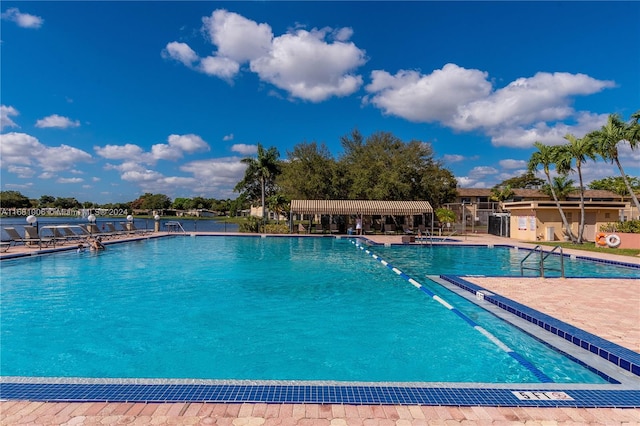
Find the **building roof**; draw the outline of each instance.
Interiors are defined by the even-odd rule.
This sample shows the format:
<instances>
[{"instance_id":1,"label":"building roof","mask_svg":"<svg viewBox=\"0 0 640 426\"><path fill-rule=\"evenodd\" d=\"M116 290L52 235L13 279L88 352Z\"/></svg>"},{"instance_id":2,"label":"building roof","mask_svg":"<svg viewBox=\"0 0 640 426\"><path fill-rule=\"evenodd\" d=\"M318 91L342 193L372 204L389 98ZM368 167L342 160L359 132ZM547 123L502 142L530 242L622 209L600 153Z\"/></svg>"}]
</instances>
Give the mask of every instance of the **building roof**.
<instances>
[{"instance_id":1,"label":"building roof","mask_svg":"<svg viewBox=\"0 0 640 426\"><path fill-rule=\"evenodd\" d=\"M428 213L434 212L428 201L393 201L371 200L291 200L291 212L305 214L352 214L375 215L410 215Z\"/></svg>"},{"instance_id":2,"label":"building roof","mask_svg":"<svg viewBox=\"0 0 640 426\"><path fill-rule=\"evenodd\" d=\"M585 192L585 199L612 200L618 201L622 199L627 199L631 197L627 196L622 196L613 192L605 190L591 190L587 189ZM491 188L457 188L458 197L491 197ZM551 199L550 197L538 189L530 189L514 188L513 191L516 197L528 198ZM572 199L581 197L579 191L575 191L567 195L567 197Z\"/></svg>"}]
</instances>

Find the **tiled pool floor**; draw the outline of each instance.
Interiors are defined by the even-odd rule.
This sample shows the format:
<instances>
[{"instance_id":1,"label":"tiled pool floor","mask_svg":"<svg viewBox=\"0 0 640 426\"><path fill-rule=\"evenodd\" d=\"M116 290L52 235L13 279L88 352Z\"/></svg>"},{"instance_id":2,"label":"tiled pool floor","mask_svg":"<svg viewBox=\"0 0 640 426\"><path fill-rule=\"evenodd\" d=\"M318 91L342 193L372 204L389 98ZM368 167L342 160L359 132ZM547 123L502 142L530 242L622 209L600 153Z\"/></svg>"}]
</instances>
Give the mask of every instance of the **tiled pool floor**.
<instances>
[{"instance_id":1,"label":"tiled pool floor","mask_svg":"<svg viewBox=\"0 0 640 426\"><path fill-rule=\"evenodd\" d=\"M577 408L570 406L547 408L522 406L518 407L482 406L474 404L473 396L476 391L467 389L466 395L470 398L467 403L441 401L438 405L424 405L407 401L407 405L389 405L373 402L363 405L345 402L338 404L330 403L277 403L233 402L225 404L185 401L171 403L97 402L45 402L12 400L0 402L0 424L114 424L118 423L155 424L232 424L238 426L246 424L324 424L328 425L383 424L402 426L412 424L544 424L548 421L570 424L640 424L640 410L636 408L617 408L615 403L609 408ZM584 291L585 279L560 279L557 283L550 279L545 280L545 296L551 299L536 305L540 284L531 279L519 284L515 292L513 283L503 278L482 278L478 284L496 293L510 289L515 293L506 296L558 319L582 327L588 323L590 333L602 337L614 335L619 339L618 344L630 349L638 348L638 335L634 328L640 322L633 319L640 311L638 302L619 292L613 292L595 278L588 293ZM613 317L607 314L599 317L580 307L590 307L607 300L606 309L611 313L618 313ZM635 392L625 392L625 399L631 398L631 405L640 406L640 388ZM568 309L564 295L552 293L556 290L570 293L576 309ZM640 285L640 280L631 280L632 285ZM514 244L509 240L502 240L501 244ZM575 298L584 293L585 301ZM611 321L620 317L622 321ZM636 297L640 292L636 289Z\"/></svg>"}]
</instances>

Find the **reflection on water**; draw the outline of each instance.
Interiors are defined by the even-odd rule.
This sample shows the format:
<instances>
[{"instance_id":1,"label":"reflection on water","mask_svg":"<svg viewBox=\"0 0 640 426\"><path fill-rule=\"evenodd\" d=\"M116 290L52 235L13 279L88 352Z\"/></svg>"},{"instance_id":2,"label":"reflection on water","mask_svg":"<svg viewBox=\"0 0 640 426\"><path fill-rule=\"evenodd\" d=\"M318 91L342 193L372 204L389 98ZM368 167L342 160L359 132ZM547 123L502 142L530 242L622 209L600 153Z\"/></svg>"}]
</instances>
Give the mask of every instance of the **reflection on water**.
<instances>
[{"instance_id":1,"label":"reflection on water","mask_svg":"<svg viewBox=\"0 0 640 426\"><path fill-rule=\"evenodd\" d=\"M238 225L219 221L214 219L203 219L199 220L189 219L160 219L160 231L166 231L166 222L179 221L186 232L238 232ZM72 225L85 224L89 221L85 218L63 217L43 217L38 219L38 226L69 224ZM4 230L5 227L15 227L20 234L23 234L23 226L28 225L24 217L16 218L0 218L0 228L2 228L2 240L8 240L10 239ZM121 224L127 222L125 217L112 217L108 218L98 217L96 223L101 230L104 224L108 222L114 223L117 229L122 228ZM134 218L134 223L137 228L146 228L150 229L154 228L155 220L148 218Z\"/></svg>"}]
</instances>

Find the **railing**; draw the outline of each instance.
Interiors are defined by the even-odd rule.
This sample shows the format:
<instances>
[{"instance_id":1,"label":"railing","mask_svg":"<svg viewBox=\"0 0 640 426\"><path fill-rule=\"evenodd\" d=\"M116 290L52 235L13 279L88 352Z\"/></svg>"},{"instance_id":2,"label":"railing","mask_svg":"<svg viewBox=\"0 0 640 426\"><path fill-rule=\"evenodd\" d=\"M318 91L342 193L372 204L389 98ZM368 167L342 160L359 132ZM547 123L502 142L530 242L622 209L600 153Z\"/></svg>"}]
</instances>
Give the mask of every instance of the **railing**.
<instances>
[{"instance_id":1,"label":"railing","mask_svg":"<svg viewBox=\"0 0 640 426\"><path fill-rule=\"evenodd\" d=\"M183 232L181 233L186 233L180 222L175 221L165 222L166 229L167 227L167 232L178 232L179 229Z\"/></svg>"},{"instance_id":2,"label":"railing","mask_svg":"<svg viewBox=\"0 0 640 426\"><path fill-rule=\"evenodd\" d=\"M541 277L545 277L545 271L556 271L560 272L561 277L565 278L564 265L564 260L563 251L561 246L556 246L548 252L544 252L541 246L537 244L520 262L520 268L521 276L524 276L524 270L531 270L538 271ZM545 259L556 251L559 251L560 267L558 268L545 267ZM524 266L529 257L536 253L539 253L539 258L536 262L536 266Z\"/></svg>"}]
</instances>

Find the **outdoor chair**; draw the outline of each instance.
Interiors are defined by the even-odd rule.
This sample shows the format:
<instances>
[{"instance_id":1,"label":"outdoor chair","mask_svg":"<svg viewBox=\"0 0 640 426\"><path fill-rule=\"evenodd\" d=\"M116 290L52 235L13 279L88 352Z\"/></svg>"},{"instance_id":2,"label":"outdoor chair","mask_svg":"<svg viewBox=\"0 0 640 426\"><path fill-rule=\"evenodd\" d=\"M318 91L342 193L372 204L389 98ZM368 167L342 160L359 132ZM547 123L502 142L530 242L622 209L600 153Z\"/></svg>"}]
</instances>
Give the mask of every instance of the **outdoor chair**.
<instances>
[{"instance_id":1,"label":"outdoor chair","mask_svg":"<svg viewBox=\"0 0 640 426\"><path fill-rule=\"evenodd\" d=\"M24 244L29 245L37 244L39 248L46 247L52 244L55 246L55 238L51 237L43 237L45 238L39 236L37 228L33 226L24 226L25 234L25 238L22 240L26 240Z\"/></svg>"}]
</instances>

